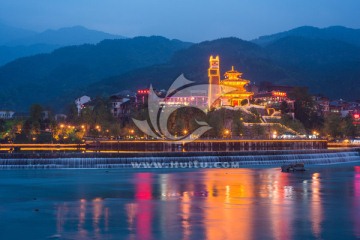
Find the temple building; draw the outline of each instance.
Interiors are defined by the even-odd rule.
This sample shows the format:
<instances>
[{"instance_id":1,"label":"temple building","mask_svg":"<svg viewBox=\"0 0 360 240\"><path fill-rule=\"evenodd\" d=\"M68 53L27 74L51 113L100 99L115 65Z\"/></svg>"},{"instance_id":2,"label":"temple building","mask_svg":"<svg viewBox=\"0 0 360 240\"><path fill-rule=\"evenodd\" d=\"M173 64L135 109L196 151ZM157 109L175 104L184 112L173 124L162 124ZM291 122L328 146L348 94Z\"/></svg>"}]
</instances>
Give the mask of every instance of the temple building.
<instances>
[{"instance_id":1,"label":"temple building","mask_svg":"<svg viewBox=\"0 0 360 240\"><path fill-rule=\"evenodd\" d=\"M220 77L220 61L219 56L214 57L212 55L210 58L210 66L208 71L209 83L209 90L208 94L209 104L209 108L213 107L217 108L218 107L227 106L234 107L241 106L245 103L249 103L249 99L255 94L252 92L248 92L245 87L250 81L242 78L242 73L235 70L233 66L230 71L227 71L224 75L225 79L221 80ZM211 99L218 99L212 103Z\"/></svg>"}]
</instances>

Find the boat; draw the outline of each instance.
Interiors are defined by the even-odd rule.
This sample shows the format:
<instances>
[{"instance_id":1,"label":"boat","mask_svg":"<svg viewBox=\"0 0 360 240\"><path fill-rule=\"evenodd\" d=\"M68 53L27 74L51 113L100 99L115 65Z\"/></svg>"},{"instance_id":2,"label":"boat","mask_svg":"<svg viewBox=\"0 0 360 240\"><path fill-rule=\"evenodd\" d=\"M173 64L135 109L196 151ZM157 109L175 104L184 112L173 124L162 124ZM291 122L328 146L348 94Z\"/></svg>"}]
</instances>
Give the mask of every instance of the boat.
<instances>
[{"instance_id":1,"label":"boat","mask_svg":"<svg viewBox=\"0 0 360 240\"><path fill-rule=\"evenodd\" d=\"M284 165L282 166L281 167L282 172L291 172L300 171L304 171L306 170L304 166L304 163L297 163L295 164Z\"/></svg>"}]
</instances>

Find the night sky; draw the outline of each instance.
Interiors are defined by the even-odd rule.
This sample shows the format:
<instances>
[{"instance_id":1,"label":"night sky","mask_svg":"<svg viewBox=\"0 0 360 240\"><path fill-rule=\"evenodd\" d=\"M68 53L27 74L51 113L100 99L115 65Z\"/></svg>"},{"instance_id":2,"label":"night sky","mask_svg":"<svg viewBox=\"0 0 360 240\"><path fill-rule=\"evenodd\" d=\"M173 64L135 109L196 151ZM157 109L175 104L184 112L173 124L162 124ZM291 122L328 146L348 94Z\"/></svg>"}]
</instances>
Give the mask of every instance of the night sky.
<instances>
[{"instance_id":1,"label":"night sky","mask_svg":"<svg viewBox=\"0 0 360 240\"><path fill-rule=\"evenodd\" d=\"M167 37L190 41L210 40L222 37L234 36L248 40L259 36L287 30L304 25L320 27L339 25L354 28L360 28L360 0L347 0L343 1L335 0L230 0L145 0L21 0L0 0L0 22L13 26L38 31L81 25L89 28L131 37L141 35L161 35Z\"/></svg>"}]
</instances>

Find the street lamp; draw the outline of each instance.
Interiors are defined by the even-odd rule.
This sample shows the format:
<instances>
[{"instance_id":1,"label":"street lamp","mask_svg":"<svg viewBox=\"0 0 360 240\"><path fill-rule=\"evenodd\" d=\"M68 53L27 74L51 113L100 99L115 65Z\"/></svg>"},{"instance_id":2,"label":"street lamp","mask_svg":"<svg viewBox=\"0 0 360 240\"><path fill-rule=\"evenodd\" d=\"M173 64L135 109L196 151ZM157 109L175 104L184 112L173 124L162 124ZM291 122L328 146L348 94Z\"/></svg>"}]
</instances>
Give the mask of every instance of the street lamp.
<instances>
[{"instance_id":1,"label":"street lamp","mask_svg":"<svg viewBox=\"0 0 360 240\"><path fill-rule=\"evenodd\" d=\"M277 131L274 131L273 134L273 139L276 139L277 137Z\"/></svg>"},{"instance_id":2,"label":"street lamp","mask_svg":"<svg viewBox=\"0 0 360 240\"><path fill-rule=\"evenodd\" d=\"M133 138L133 134L135 133L134 129L130 129L129 132L130 135L129 136L130 139Z\"/></svg>"},{"instance_id":3,"label":"street lamp","mask_svg":"<svg viewBox=\"0 0 360 240\"><path fill-rule=\"evenodd\" d=\"M184 135L187 135L188 134L188 130L184 129L186 130L183 130Z\"/></svg>"},{"instance_id":4,"label":"street lamp","mask_svg":"<svg viewBox=\"0 0 360 240\"><path fill-rule=\"evenodd\" d=\"M318 138L319 134L320 136L319 131L318 133L315 129L313 132L313 136L314 134L315 138Z\"/></svg>"},{"instance_id":5,"label":"street lamp","mask_svg":"<svg viewBox=\"0 0 360 240\"><path fill-rule=\"evenodd\" d=\"M226 129L224 131L224 137L228 137L230 133L230 130Z\"/></svg>"}]
</instances>

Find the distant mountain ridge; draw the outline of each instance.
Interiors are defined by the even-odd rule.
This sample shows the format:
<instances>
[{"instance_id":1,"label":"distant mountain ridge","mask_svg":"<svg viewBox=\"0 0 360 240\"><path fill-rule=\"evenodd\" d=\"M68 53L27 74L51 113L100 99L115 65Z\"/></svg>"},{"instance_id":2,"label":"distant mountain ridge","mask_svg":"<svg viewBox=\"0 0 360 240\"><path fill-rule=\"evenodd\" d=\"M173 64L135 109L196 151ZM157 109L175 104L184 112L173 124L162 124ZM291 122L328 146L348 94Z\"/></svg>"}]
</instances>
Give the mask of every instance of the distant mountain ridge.
<instances>
[{"instance_id":1,"label":"distant mountain ridge","mask_svg":"<svg viewBox=\"0 0 360 240\"><path fill-rule=\"evenodd\" d=\"M121 39L126 38L122 36L106 33L101 31L91 30L81 26L75 26L73 27L62 28L55 30L48 30L25 38L14 40L10 43L6 44L11 46L24 45L24 46L38 44L43 44L64 46L75 45L79 45L88 43L89 44L94 44L98 43L103 40L108 39Z\"/></svg>"},{"instance_id":2,"label":"distant mountain ridge","mask_svg":"<svg viewBox=\"0 0 360 240\"><path fill-rule=\"evenodd\" d=\"M43 53L49 53L57 48L65 46L88 44L95 44L107 39L124 39L125 37L94 30L91 30L81 26L77 26L57 29L58 30L47 30L41 33L10 27L0 23L0 66L18 58Z\"/></svg>"},{"instance_id":3,"label":"distant mountain ridge","mask_svg":"<svg viewBox=\"0 0 360 240\"><path fill-rule=\"evenodd\" d=\"M5 24L0 22L0 45L4 45L12 41L17 39L24 38L32 36L36 34L36 32L19 28L9 26Z\"/></svg>"},{"instance_id":4,"label":"distant mountain ridge","mask_svg":"<svg viewBox=\"0 0 360 240\"><path fill-rule=\"evenodd\" d=\"M337 40L341 41L358 46L360 46L360 29L353 29L340 26L335 26L324 28L320 28L308 26L305 26L297 28L291 30L271 35L263 36L251 41L259 45L264 46L268 45L282 38L292 36L308 38L314 39L333 40Z\"/></svg>"}]
</instances>

